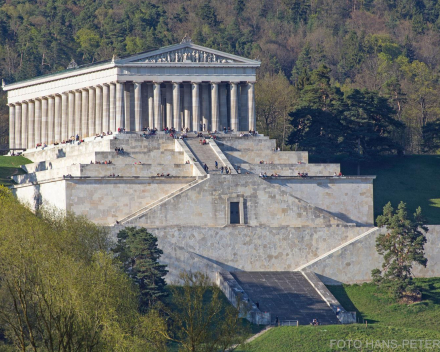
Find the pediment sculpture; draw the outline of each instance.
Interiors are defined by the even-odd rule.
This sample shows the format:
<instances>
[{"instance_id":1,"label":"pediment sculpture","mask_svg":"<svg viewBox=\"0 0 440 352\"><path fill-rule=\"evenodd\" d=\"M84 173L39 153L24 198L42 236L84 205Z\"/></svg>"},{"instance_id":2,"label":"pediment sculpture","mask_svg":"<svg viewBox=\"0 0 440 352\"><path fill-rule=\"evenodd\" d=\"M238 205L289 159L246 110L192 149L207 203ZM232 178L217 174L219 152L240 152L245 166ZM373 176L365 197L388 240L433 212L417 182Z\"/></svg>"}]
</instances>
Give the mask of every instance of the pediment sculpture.
<instances>
[{"instance_id":1,"label":"pediment sculpture","mask_svg":"<svg viewBox=\"0 0 440 352\"><path fill-rule=\"evenodd\" d=\"M231 59L205 51L195 49L191 48L182 48L182 49L171 51L141 59L134 62L157 63L234 63L235 61Z\"/></svg>"}]
</instances>

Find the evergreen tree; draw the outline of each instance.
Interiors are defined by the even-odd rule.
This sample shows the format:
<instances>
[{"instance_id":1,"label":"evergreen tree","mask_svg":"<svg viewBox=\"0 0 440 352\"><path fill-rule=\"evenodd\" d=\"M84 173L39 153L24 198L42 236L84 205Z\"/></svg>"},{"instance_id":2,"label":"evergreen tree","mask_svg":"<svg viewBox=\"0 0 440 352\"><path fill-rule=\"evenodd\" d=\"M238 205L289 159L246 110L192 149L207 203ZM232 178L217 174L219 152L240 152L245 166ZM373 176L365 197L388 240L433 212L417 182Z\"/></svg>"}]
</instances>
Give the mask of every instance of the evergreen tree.
<instances>
[{"instance_id":1,"label":"evergreen tree","mask_svg":"<svg viewBox=\"0 0 440 352\"><path fill-rule=\"evenodd\" d=\"M143 311L167 295L165 289L166 283L164 278L167 273L166 265L160 264L159 260L163 252L157 245L157 238L144 228L127 227L120 231L117 236L118 240L117 245L113 251L117 254L122 264L124 270L140 288L140 309Z\"/></svg>"},{"instance_id":2,"label":"evergreen tree","mask_svg":"<svg viewBox=\"0 0 440 352\"><path fill-rule=\"evenodd\" d=\"M330 71L326 66L322 66L311 73L310 84L305 86L300 93L296 109L290 113L292 120L293 130L288 139L289 144L295 144L302 149L307 150L324 160L328 160L340 151L339 147L344 133L340 118L343 108L343 95L339 88L331 86L329 75Z\"/></svg>"},{"instance_id":3,"label":"evergreen tree","mask_svg":"<svg viewBox=\"0 0 440 352\"><path fill-rule=\"evenodd\" d=\"M393 118L395 111L388 103L387 99L379 96L377 92L353 89L345 95L346 109L342 116L342 121L344 125L345 133L344 145L349 157L356 162L365 161L371 160L381 154L390 154L401 150L401 146L396 143L392 138L392 134L394 130L398 130L403 127L402 123ZM358 166L358 174L361 173Z\"/></svg>"},{"instance_id":4,"label":"evergreen tree","mask_svg":"<svg viewBox=\"0 0 440 352\"><path fill-rule=\"evenodd\" d=\"M376 268L372 272L373 280L378 284L390 288L398 299L405 294L415 290L412 269L414 264L418 264L424 267L428 264L425 256L424 247L427 241L426 234L428 230L421 212L421 208L419 206L414 215L414 222L408 218L405 202L401 202L398 207L395 213L390 201L383 209L383 215L378 216L376 220L379 227L386 226L387 233L379 235L376 240L376 248L378 253L383 256L384 261L382 265L382 270Z\"/></svg>"},{"instance_id":5,"label":"evergreen tree","mask_svg":"<svg viewBox=\"0 0 440 352\"><path fill-rule=\"evenodd\" d=\"M428 123L422 128L423 143L422 147L424 152L436 152L440 147L440 119L438 119Z\"/></svg>"},{"instance_id":6,"label":"evergreen tree","mask_svg":"<svg viewBox=\"0 0 440 352\"><path fill-rule=\"evenodd\" d=\"M299 55L294 67L292 71L292 81L297 82L299 77L305 72L307 72L310 70L312 61L312 55L311 51L312 51L309 43L306 43Z\"/></svg>"}]
</instances>

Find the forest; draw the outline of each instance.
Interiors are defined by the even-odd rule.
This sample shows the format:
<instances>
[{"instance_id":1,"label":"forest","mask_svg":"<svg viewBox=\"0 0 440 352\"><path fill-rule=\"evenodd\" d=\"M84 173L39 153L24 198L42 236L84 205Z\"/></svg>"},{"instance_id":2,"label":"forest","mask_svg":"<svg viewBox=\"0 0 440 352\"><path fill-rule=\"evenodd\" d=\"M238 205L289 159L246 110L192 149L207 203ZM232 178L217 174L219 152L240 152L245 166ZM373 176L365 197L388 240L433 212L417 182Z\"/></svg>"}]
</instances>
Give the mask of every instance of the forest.
<instances>
[{"instance_id":1,"label":"forest","mask_svg":"<svg viewBox=\"0 0 440 352\"><path fill-rule=\"evenodd\" d=\"M305 89L316 83L312 78L317 69L324 70L332 91L344 96L341 101L346 107L357 95L365 101L373 98L382 105L385 101L388 126L387 135L393 141L382 151L415 154L436 151L440 145L438 141L440 102L436 95L439 90L440 45L440 4L435 0L156 0L149 1L133 0L30 0L8 0L0 2L0 69L2 78L8 83L65 69L73 58L79 65L109 59L114 55L123 56L177 43L188 33L194 43L262 61L256 89L258 130L275 138L283 148L293 149L311 147L303 142L306 135L298 136L298 130L305 120L296 113L299 109L305 114ZM7 112L5 93L0 94L0 145L7 146ZM344 118L354 113L343 108L334 110L331 115L344 127ZM344 148L351 148L356 138L351 138ZM337 140L345 139L336 133L333 137Z\"/></svg>"}]
</instances>

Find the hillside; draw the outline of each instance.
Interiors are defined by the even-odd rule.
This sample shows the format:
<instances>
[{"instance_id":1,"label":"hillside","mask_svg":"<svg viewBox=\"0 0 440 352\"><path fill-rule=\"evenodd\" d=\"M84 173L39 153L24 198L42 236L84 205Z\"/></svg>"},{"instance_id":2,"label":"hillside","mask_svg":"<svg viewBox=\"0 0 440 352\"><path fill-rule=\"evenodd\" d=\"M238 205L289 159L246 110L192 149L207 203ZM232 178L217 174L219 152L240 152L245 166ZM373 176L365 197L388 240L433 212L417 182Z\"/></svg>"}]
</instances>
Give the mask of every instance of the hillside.
<instances>
[{"instance_id":1,"label":"hillside","mask_svg":"<svg viewBox=\"0 0 440 352\"><path fill-rule=\"evenodd\" d=\"M19 166L32 162L30 160L20 156L8 157L10 156L0 156L0 185L4 185L7 186L12 184L11 176L17 174L24 174L25 172Z\"/></svg>"},{"instance_id":2,"label":"hillside","mask_svg":"<svg viewBox=\"0 0 440 352\"><path fill-rule=\"evenodd\" d=\"M423 215L427 218L427 224L440 224L440 184L436 181L440 172L440 156L420 155L397 157L391 157L381 158L378 162L362 164L361 169L361 174L366 175L376 175L374 182L374 206L375 218L383 213L383 206L390 201L396 209L401 200L407 203L409 214L413 214L417 207L421 206ZM357 171L356 166L345 163L342 163L342 173L349 175L355 175Z\"/></svg>"},{"instance_id":3,"label":"hillside","mask_svg":"<svg viewBox=\"0 0 440 352\"><path fill-rule=\"evenodd\" d=\"M440 38L440 7L437 0L410 1L354 0L226 0L174 0L115 0L82 1L72 0L9 0L0 2L0 76L8 83L64 69L73 58L79 65L109 59L114 55L123 56L179 42L187 32L195 43L232 53L261 60L262 64L259 74L261 83L257 87L257 110L259 130L278 138L281 144L286 143L286 113L295 108L297 90L303 83L305 73L325 63L331 70L332 84L345 90L351 88L365 88L379 91L396 110L395 118L407 126L405 131L393 137L410 153L421 151L422 126L437 118L440 110L438 73L440 64L439 46ZM268 113L264 101L263 87L270 85L278 71L285 80L278 82L283 101L284 110L276 109ZM7 144L7 108L3 92L0 96L0 148Z\"/></svg>"},{"instance_id":4,"label":"hillside","mask_svg":"<svg viewBox=\"0 0 440 352\"><path fill-rule=\"evenodd\" d=\"M423 288L423 301L417 304L409 305L403 305L395 304L383 291L377 290L373 284L335 286L328 287L346 309L357 311L357 315L361 322L367 320L368 324L321 326L316 327L308 326L275 328L264 334L246 346L240 347L235 351L240 352L249 351L268 352L272 351L283 352L309 352L314 351L318 352L341 350L381 350L406 351L411 350L403 341L410 340L426 340L431 342L431 346L425 344L422 349L418 344L417 351L426 351L433 350L432 342L440 339L438 315L440 311L440 278L416 280ZM348 348L348 340L357 341L357 348ZM394 348L390 348L392 343L396 344ZM370 347L374 340L374 348ZM339 348L335 345L340 341Z\"/></svg>"}]
</instances>

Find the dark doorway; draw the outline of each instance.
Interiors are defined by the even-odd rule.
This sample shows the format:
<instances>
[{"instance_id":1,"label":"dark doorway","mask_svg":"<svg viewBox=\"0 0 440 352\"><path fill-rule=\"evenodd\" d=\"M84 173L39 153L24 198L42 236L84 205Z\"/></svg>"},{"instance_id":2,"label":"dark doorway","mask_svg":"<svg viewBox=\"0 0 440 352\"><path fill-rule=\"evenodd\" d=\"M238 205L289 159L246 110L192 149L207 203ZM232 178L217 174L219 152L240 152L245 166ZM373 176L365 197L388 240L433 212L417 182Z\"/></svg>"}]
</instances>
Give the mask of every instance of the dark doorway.
<instances>
[{"instance_id":1,"label":"dark doorway","mask_svg":"<svg viewBox=\"0 0 440 352\"><path fill-rule=\"evenodd\" d=\"M239 206L239 202L231 202L230 205L230 224L240 224L240 219Z\"/></svg>"}]
</instances>

